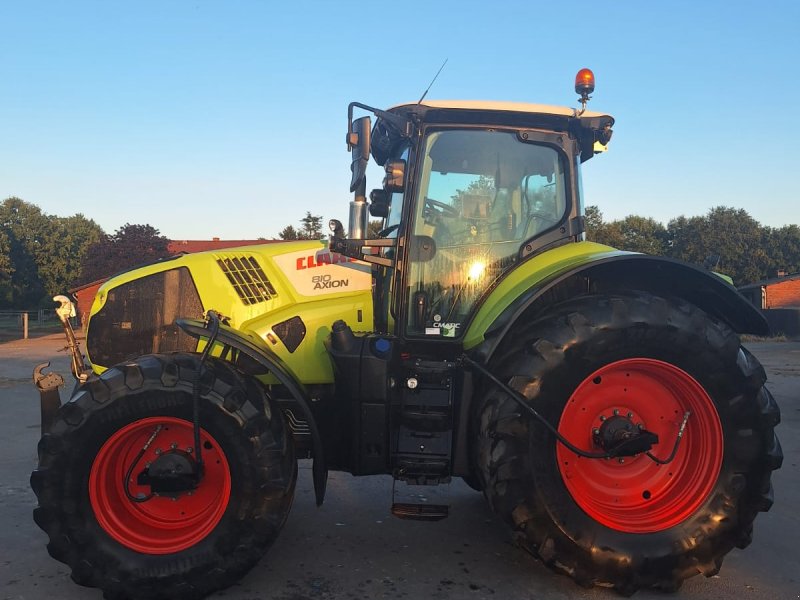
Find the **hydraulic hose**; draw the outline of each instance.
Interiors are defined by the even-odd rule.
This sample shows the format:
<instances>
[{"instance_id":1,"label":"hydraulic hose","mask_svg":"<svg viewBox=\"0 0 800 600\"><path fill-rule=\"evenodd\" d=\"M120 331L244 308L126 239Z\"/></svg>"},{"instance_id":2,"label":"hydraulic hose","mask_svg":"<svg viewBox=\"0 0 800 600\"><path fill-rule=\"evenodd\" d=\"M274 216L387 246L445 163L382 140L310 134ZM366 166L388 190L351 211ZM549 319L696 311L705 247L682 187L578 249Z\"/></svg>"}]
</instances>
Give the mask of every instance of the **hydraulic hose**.
<instances>
[{"instance_id":1,"label":"hydraulic hose","mask_svg":"<svg viewBox=\"0 0 800 600\"><path fill-rule=\"evenodd\" d=\"M554 435L557 440L572 452L581 457L593 459L607 459L619 457L621 455L613 450L600 453L590 452L580 449L563 436L554 426L531 406L527 403L527 399L518 392L503 382L482 365L465 354L460 358L464 364L478 371L515 401L520 407L532 416ZM664 460L659 459L649 451L645 452L646 456L655 462L662 465L670 463L676 455L686 427L691 412L686 411L684 417L671 452L668 458Z\"/></svg>"}]
</instances>

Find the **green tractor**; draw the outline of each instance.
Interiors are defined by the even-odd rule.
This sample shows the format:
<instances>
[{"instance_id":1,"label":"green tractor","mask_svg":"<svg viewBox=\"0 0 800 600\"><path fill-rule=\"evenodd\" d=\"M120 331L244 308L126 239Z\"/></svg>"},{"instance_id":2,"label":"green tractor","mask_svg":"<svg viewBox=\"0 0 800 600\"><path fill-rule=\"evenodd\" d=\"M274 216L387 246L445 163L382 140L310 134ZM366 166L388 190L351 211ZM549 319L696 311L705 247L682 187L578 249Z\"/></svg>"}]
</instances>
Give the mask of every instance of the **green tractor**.
<instances>
[{"instance_id":1,"label":"green tractor","mask_svg":"<svg viewBox=\"0 0 800 600\"><path fill-rule=\"evenodd\" d=\"M739 333L767 334L765 320L721 275L662 257L624 252L586 241L580 168L610 140L613 117L585 109L594 78L586 69L576 79L582 109L511 103L421 101L384 110L352 102L347 140L353 158L349 231L333 220L330 244L314 241L273 244L179 256L120 274L101 286L91 310L86 343L89 367L71 338L76 386L69 400L60 406L55 374L36 373L42 396L43 432L31 483L39 501L34 520L49 536L49 554L68 565L77 584L102 588L107 598L194 599L235 583L262 558L286 520L294 496L298 458L312 458L316 502L322 504L329 469L360 475L387 474L410 485L444 485L458 476L484 495L521 547L583 586L609 586L627 595L642 587L673 590L694 574L714 575L728 551L750 543L754 517L772 505L771 473L783 460L774 429L781 417L758 361L740 344ZM448 507L395 502L390 510L398 517L433 520L447 516ZM383 185L366 196L366 170L370 157L386 169ZM383 220L380 234L367 240L367 214Z\"/></svg>"}]
</instances>

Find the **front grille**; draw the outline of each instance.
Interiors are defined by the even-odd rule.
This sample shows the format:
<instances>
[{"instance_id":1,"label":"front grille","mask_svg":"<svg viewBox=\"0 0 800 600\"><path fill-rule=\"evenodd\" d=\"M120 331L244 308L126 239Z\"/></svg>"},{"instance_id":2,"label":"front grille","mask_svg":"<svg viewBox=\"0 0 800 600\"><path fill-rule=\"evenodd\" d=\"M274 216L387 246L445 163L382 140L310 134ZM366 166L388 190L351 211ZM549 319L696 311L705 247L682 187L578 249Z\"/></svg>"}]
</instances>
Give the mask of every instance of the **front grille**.
<instances>
[{"instance_id":1,"label":"front grille","mask_svg":"<svg viewBox=\"0 0 800 600\"><path fill-rule=\"evenodd\" d=\"M105 304L90 320L87 336L87 347L92 364L108 367L144 354L163 352L194 352L198 341L182 331L174 321L179 318L201 319L203 315L203 307L190 272L187 268L181 267L139 278L108 290Z\"/></svg>"},{"instance_id":2,"label":"front grille","mask_svg":"<svg viewBox=\"0 0 800 600\"><path fill-rule=\"evenodd\" d=\"M230 255L217 257L217 263L225 274L240 298L245 305L251 305L266 301L276 297L277 293L259 264L254 257L245 255Z\"/></svg>"}]
</instances>

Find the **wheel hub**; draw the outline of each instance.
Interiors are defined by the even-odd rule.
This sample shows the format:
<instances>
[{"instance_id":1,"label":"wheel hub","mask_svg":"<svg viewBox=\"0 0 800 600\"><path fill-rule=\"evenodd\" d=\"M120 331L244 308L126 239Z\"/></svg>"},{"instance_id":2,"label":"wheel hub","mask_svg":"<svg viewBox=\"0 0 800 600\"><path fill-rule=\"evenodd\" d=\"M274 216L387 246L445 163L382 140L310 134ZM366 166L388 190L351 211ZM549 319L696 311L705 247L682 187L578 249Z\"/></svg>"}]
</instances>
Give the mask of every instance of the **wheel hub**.
<instances>
[{"instance_id":1,"label":"wheel hub","mask_svg":"<svg viewBox=\"0 0 800 600\"><path fill-rule=\"evenodd\" d=\"M650 451L659 440L657 435L635 424L630 417L615 414L609 418L604 419L601 426L593 430L593 440L596 445L615 457L632 457L642 453Z\"/></svg>"},{"instance_id":2,"label":"wheel hub","mask_svg":"<svg viewBox=\"0 0 800 600\"><path fill-rule=\"evenodd\" d=\"M201 469L194 457L187 452L180 450L172 450L162 454L139 474L137 478L137 485L150 486L151 490L154 495L176 498L185 492L196 490L201 477Z\"/></svg>"}]
</instances>

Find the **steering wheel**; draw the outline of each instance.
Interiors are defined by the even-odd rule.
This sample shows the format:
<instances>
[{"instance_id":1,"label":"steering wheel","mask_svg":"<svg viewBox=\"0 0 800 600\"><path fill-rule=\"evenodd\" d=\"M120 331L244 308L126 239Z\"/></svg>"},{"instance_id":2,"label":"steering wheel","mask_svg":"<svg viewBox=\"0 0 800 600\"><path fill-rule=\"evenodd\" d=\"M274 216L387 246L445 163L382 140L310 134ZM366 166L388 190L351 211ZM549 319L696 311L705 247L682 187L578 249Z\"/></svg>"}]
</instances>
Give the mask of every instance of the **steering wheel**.
<instances>
[{"instance_id":1,"label":"steering wheel","mask_svg":"<svg viewBox=\"0 0 800 600\"><path fill-rule=\"evenodd\" d=\"M438 211L440 215L450 218L458 218L460 215L458 210L452 206L443 202L430 198L426 197L424 201L426 207Z\"/></svg>"}]
</instances>

